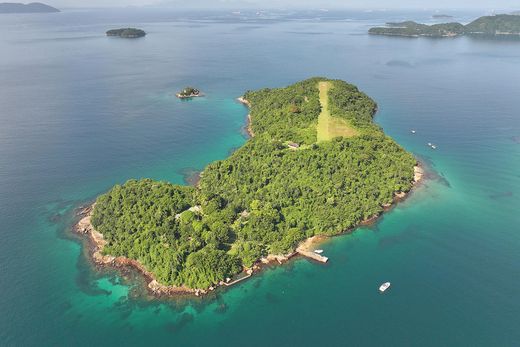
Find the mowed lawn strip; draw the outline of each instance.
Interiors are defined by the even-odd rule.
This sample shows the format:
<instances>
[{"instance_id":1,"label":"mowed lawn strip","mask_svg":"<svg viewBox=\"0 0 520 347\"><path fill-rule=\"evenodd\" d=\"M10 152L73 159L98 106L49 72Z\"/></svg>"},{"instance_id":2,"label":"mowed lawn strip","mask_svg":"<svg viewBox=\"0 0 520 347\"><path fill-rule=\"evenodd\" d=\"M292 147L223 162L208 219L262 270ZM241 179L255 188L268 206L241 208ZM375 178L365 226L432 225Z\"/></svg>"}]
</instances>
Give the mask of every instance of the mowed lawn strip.
<instances>
[{"instance_id":1,"label":"mowed lawn strip","mask_svg":"<svg viewBox=\"0 0 520 347\"><path fill-rule=\"evenodd\" d=\"M332 82L328 81L319 82L319 96L321 107L321 112L318 119L317 132L317 142L328 141L336 137L349 137L357 135L358 131L348 124L347 120L332 116L329 109L329 97L328 95L329 91L333 86Z\"/></svg>"}]
</instances>

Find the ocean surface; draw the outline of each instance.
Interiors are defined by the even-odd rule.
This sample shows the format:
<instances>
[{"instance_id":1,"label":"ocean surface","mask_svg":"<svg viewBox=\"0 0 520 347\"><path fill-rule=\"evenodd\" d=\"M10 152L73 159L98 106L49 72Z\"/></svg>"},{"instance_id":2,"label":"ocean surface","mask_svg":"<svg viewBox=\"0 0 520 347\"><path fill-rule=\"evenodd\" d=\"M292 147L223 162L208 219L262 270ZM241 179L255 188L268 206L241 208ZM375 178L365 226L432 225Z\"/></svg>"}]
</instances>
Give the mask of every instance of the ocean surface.
<instances>
[{"instance_id":1,"label":"ocean surface","mask_svg":"<svg viewBox=\"0 0 520 347\"><path fill-rule=\"evenodd\" d=\"M520 346L520 39L420 39L368 36L367 28L390 21L410 19L432 22L431 12L372 12L304 11L186 12L153 9L69 10L55 14L0 15L0 346L162 345L193 346ZM92 268L81 240L71 233L76 210L116 184L131 178L146 177L180 183L212 161L224 158L246 141L243 128L248 110L234 99L249 89L284 86L312 76L325 76L353 82L378 102L377 124L426 164L430 179L374 225L334 239L322 246L330 262L324 266L301 258L268 270L237 286L204 299L186 298L158 300L145 295L139 275ZM131 25L148 31L146 38L131 40L104 37L106 29ZM184 103L172 95L187 84L201 88L208 96ZM464 23L486 12L451 12ZM382 296L377 289L382 282L391 281L393 286ZM436 151L427 147L428 141L437 145Z\"/></svg>"}]
</instances>

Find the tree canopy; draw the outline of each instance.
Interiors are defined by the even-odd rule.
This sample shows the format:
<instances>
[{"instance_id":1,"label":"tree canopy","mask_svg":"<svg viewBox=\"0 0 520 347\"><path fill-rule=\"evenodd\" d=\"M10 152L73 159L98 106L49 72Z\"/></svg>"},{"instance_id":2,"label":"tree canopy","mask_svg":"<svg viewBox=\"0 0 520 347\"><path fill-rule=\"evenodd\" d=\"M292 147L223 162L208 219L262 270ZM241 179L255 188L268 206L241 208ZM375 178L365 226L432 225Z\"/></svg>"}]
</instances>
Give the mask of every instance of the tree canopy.
<instances>
[{"instance_id":1,"label":"tree canopy","mask_svg":"<svg viewBox=\"0 0 520 347\"><path fill-rule=\"evenodd\" d=\"M124 38L135 38L144 37L146 34L146 32L140 29L132 28L121 28L119 29L112 29L107 31L106 34L108 36L118 36Z\"/></svg>"},{"instance_id":2,"label":"tree canopy","mask_svg":"<svg viewBox=\"0 0 520 347\"><path fill-rule=\"evenodd\" d=\"M387 23L387 27L376 27L369 29L369 33L372 34L398 36L409 36L416 37L420 36L441 37L464 35L516 35L520 34L520 16L515 15L499 14L501 15L487 16L480 17L466 25L454 22L429 25L417 23L412 21L399 22L395 23Z\"/></svg>"},{"instance_id":3,"label":"tree canopy","mask_svg":"<svg viewBox=\"0 0 520 347\"><path fill-rule=\"evenodd\" d=\"M205 288L239 272L268 254L286 254L293 251L299 242L314 235L334 235L354 227L364 220L382 212L384 205L391 203L395 192L408 191L412 185L415 159L384 133L372 120L376 107L375 102L351 84L337 80L329 80L332 84L329 94L329 107L333 116L345 119L357 129L358 135L316 143L316 128L320 107L317 83L328 79L312 78L288 87L247 92L244 97L251 103L252 129L255 135L228 158L207 165L197 188L149 180L132 180L117 186L98 198L92 219L93 226L103 234L108 243L103 252L108 254L136 259L152 272L161 283L169 285L185 285L192 288ZM297 149L289 148L288 144L295 142L302 144Z\"/></svg>"}]
</instances>

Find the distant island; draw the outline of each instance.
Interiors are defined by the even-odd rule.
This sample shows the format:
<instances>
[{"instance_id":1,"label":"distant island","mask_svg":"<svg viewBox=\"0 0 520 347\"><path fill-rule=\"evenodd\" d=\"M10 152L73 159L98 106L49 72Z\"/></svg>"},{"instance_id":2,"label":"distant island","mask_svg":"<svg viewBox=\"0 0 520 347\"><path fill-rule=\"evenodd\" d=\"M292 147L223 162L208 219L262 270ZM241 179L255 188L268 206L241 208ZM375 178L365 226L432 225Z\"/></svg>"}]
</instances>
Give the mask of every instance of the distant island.
<instances>
[{"instance_id":1,"label":"distant island","mask_svg":"<svg viewBox=\"0 0 520 347\"><path fill-rule=\"evenodd\" d=\"M444 14L436 14L432 15L432 18L437 19L452 18L453 18L453 16Z\"/></svg>"},{"instance_id":2,"label":"distant island","mask_svg":"<svg viewBox=\"0 0 520 347\"><path fill-rule=\"evenodd\" d=\"M183 89L183 90L176 94L177 97L183 99L191 98L196 97L200 97L205 95L199 91L198 89L191 87L187 87Z\"/></svg>"},{"instance_id":3,"label":"distant island","mask_svg":"<svg viewBox=\"0 0 520 347\"><path fill-rule=\"evenodd\" d=\"M142 272L147 279L149 290L156 295L172 295L182 293L202 295L222 286L229 286L250 277L267 263L281 263L298 254L323 262L328 258L314 251L315 242L327 237L347 232L360 225L374 220L394 203L405 196L422 175L415 158L389 137L372 121L378 105L355 86L342 81L323 78L312 78L283 88L248 91L240 100L250 108L249 126L251 138L226 159L211 163L204 170L197 186L184 186L148 179L130 180L98 197L94 205L83 210L75 231L88 235L92 243L91 254L97 264L119 267L131 266Z\"/></svg>"},{"instance_id":4,"label":"distant island","mask_svg":"<svg viewBox=\"0 0 520 347\"><path fill-rule=\"evenodd\" d=\"M119 29L112 29L107 31L106 34L108 36L115 36L125 38L138 38L146 36L146 32L140 29L132 28L121 28Z\"/></svg>"},{"instance_id":5,"label":"distant island","mask_svg":"<svg viewBox=\"0 0 520 347\"><path fill-rule=\"evenodd\" d=\"M369 34L380 35L416 37L424 36L429 37L452 37L464 35L520 35L520 16L503 14L502 15L488 16L481 17L466 25L454 22L450 23L427 25L409 21L394 23L387 23L387 27L376 27L369 29Z\"/></svg>"},{"instance_id":6,"label":"distant island","mask_svg":"<svg viewBox=\"0 0 520 347\"><path fill-rule=\"evenodd\" d=\"M35 2L27 4L19 3L0 3L0 13L51 13L60 12L60 10L50 6L42 3Z\"/></svg>"}]
</instances>

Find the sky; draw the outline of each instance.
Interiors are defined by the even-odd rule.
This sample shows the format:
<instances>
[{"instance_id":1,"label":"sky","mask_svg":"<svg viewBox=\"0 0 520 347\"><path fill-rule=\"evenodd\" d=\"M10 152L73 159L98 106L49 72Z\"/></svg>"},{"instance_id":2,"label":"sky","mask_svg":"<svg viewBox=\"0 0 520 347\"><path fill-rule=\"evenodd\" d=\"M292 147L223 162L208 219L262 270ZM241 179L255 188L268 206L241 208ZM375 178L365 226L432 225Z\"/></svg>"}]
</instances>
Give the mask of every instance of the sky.
<instances>
[{"instance_id":1,"label":"sky","mask_svg":"<svg viewBox=\"0 0 520 347\"><path fill-rule=\"evenodd\" d=\"M383 8L390 9L398 8L403 9L409 8L418 9L426 8L433 9L453 9L457 8L496 9L520 9L520 0L437 0L433 1L415 0L47 0L49 1L41 0L41 1L54 6L63 8L78 7L116 7L139 6L173 6L181 8L258 8L348 8L379 9Z\"/></svg>"}]
</instances>

